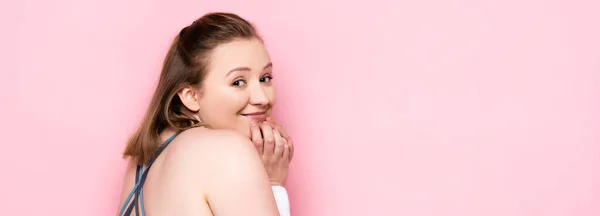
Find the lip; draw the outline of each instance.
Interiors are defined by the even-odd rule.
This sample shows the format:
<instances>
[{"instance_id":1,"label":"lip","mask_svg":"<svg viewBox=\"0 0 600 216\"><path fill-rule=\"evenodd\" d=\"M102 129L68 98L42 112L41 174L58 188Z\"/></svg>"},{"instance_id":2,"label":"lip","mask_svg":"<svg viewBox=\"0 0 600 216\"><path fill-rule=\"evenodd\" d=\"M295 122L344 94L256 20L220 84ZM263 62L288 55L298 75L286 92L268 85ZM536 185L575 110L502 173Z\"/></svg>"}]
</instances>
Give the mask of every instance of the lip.
<instances>
[{"instance_id":1,"label":"lip","mask_svg":"<svg viewBox=\"0 0 600 216\"><path fill-rule=\"evenodd\" d=\"M264 112L258 112L242 114L241 115L251 119L259 122L261 121L265 121L267 117L266 112L267 111L262 111Z\"/></svg>"}]
</instances>

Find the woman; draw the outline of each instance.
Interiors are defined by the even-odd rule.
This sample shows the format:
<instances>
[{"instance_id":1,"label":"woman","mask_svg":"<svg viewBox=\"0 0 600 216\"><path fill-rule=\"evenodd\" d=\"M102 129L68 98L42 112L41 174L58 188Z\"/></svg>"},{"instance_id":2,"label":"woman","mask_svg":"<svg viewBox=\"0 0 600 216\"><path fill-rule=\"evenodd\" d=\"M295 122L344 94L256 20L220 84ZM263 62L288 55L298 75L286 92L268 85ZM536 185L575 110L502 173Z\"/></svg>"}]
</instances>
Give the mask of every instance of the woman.
<instances>
[{"instance_id":1,"label":"woman","mask_svg":"<svg viewBox=\"0 0 600 216\"><path fill-rule=\"evenodd\" d=\"M261 38L251 23L234 14L226 13L209 13L182 29L173 42L165 59L157 88L141 124L130 139L124 152L124 156L130 158L121 195L120 214L147 215L258 215L262 216L279 215L278 206L281 214L289 214L289 209L285 209L287 194L283 187L287 177L288 166L293 154L292 141L279 125L269 117L275 103L275 90L272 80L274 75L273 66Z\"/></svg>"}]
</instances>

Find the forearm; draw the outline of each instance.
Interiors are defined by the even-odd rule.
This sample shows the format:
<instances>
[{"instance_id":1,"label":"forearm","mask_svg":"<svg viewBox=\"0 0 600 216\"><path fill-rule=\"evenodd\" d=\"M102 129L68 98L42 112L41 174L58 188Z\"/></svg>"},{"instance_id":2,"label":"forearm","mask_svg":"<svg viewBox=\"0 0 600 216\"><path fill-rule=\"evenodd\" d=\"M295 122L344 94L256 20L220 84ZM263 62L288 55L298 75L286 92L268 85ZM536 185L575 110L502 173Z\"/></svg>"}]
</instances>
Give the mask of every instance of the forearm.
<instances>
[{"instance_id":1,"label":"forearm","mask_svg":"<svg viewBox=\"0 0 600 216\"><path fill-rule=\"evenodd\" d=\"M289 197L287 192L285 188L281 186L271 186L275 198L278 210L281 216L289 216L291 215L290 210L290 206Z\"/></svg>"}]
</instances>

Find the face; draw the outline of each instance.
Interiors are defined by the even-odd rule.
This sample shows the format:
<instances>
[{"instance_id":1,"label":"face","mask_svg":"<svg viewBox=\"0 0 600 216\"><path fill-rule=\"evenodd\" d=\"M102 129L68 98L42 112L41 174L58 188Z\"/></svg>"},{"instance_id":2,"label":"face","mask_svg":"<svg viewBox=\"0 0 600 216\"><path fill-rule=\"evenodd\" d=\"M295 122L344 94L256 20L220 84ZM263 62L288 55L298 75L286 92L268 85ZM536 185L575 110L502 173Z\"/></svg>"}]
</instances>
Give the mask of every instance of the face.
<instances>
[{"instance_id":1,"label":"face","mask_svg":"<svg viewBox=\"0 0 600 216\"><path fill-rule=\"evenodd\" d=\"M275 88L272 83L273 71L270 57L262 42L258 40L238 40L218 46L212 53L208 72L198 93L198 111L200 119L212 127L220 129L234 129L250 137L250 125L252 121L262 122L270 114L275 102Z\"/></svg>"}]
</instances>

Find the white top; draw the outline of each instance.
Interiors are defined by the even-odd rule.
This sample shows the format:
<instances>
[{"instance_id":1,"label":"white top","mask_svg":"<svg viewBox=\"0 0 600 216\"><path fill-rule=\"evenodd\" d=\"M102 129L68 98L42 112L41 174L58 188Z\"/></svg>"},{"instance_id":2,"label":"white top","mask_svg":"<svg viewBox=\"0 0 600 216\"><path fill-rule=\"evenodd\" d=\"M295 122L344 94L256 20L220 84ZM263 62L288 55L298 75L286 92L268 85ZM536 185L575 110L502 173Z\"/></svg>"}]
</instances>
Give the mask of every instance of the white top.
<instances>
[{"instance_id":1,"label":"white top","mask_svg":"<svg viewBox=\"0 0 600 216\"><path fill-rule=\"evenodd\" d=\"M283 216L289 216L291 215L290 210L290 206L288 194L285 188L281 186L272 186L272 191L273 191L277 206L280 215Z\"/></svg>"}]
</instances>

